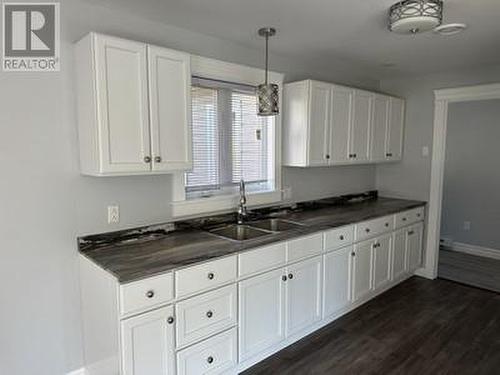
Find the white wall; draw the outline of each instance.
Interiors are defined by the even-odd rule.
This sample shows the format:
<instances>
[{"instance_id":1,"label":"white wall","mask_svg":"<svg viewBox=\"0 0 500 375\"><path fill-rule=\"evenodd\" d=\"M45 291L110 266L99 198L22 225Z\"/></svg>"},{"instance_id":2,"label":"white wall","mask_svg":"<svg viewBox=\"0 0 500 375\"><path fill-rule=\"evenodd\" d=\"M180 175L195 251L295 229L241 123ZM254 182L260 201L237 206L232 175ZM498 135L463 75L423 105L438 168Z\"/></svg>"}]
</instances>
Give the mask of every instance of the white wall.
<instances>
[{"instance_id":1,"label":"white wall","mask_svg":"<svg viewBox=\"0 0 500 375\"><path fill-rule=\"evenodd\" d=\"M434 103L433 89L447 88L489 83L500 82L500 66L491 66L422 76L392 79L381 81L381 90L388 93L401 96L406 99L406 119L404 143L404 155L402 163L381 165L376 166L376 185L381 194L428 201L430 189L431 154L432 150ZM429 157L422 156L422 148L425 146L429 147Z\"/></svg>"},{"instance_id":2,"label":"white wall","mask_svg":"<svg viewBox=\"0 0 500 375\"><path fill-rule=\"evenodd\" d=\"M72 43L91 30L149 42L198 54L253 66L262 66L262 50L251 50L228 42L137 18L129 14L121 14L113 9L102 8L80 0L63 0L61 4L62 26L62 67L60 73L0 73L0 168L3 177L0 186L0 238L1 242L0 293L2 304L0 311L0 374L17 375L59 375L80 367L83 363L76 241L77 235L170 220L169 198L171 187L169 176L142 177L93 178L80 176L78 170L78 147L75 118L74 73ZM312 171L285 170L284 181L296 189L297 196L305 198L372 188L374 184L374 167L351 167L339 169L320 169ZM377 88L377 82L345 69L310 66L306 60L300 61L271 55L272 68L286 73L287 80L310 77L370 88ZM114 227L106 224L106 205L119 202L121 210L121 224ZM306 180L316 187L316 181L321 181L320 188L313 191L305 184Z\"/></svg>"},{"instance_id":3,"label":"white wall","mask_svg":"<svg viewBox=\"0 0 500 375\"><path fill-rule=\"evenodd\" d=\"M500 194L500 170L499 166L500 150L498 143L500 139L500 100L479 101L455 103L449 104L448 115L446 151L441 227L441 237L446 237L458 242L500 250ZM471 223L470 231L463 227L466 220Z\"/></svg>"}]
</instances>

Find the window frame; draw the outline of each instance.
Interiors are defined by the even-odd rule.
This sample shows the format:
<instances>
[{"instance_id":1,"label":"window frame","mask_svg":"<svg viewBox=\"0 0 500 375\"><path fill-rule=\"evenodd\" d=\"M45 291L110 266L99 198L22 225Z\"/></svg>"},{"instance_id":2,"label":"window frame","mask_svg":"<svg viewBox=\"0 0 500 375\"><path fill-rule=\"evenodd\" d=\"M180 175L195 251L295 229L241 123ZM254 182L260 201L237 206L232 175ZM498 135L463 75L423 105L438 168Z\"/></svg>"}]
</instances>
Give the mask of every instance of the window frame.
<instances>
[{"instance_id":1,"label":"window frame","mask_svg":"<svg viewBox=\"0 0 500 375\"><path fill-rule=\"evenodd\" d=\"M184 176L185 171L173 173L173 183L171 207L173 217L191 217L200 215L234 210L238 202L238 194L217 195L205 198L193 199L186 199ZM261 84L264 77L264 70L251 67L198 56L191 56L191 75L195 76L253 86ZM249 207L267 205L282 202L282 162L281 158L282 150L281 144L282 124L282 110L281 106L282 100L280 100L280 115L275 116L274 127L274 191L247 193ZM283 83L284 75L276 72L269 72L269 82L279 84L281 99L283 92Z\"/></svg>"}]
</instances>

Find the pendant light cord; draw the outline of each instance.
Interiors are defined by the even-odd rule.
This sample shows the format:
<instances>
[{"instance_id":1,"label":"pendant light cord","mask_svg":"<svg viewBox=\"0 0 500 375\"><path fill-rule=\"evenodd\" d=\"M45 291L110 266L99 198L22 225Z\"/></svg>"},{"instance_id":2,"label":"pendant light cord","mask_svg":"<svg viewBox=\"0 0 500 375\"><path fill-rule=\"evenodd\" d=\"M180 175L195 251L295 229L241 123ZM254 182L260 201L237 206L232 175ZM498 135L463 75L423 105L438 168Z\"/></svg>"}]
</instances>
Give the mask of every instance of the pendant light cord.
<instances>
[{"instance_id":1,"label":"pendant light cord","mask_svg":"<svg viewBox=\"0 0 500 375\"><path fill-rule=\"evenodd\" d=\"M267 86L268 82L268 45L269 35L266 35L266 49L265 66L265 83Z\"/></svg>"}]
</instances>

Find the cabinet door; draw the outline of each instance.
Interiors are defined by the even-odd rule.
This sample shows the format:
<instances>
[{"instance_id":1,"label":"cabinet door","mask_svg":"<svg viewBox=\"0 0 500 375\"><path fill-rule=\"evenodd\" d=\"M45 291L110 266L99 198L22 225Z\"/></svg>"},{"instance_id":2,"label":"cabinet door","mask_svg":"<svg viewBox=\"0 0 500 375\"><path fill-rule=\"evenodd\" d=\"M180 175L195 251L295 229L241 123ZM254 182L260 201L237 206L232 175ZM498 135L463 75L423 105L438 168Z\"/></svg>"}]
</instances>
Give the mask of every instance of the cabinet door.
<instances>
[{"instance_id":1,"label":"cabinet door","mask_svg":"<svg viewBox=\"0 0 500 375\"><path fill-rule=\"evenodd\" d=\"M285 270L283 269L266 273L240 282L239 285L239 360L243 361L271 347L284 339L284 329L285 297L284 290L286 281L282 279L285 275Z\"/></svg>"},{"instance_id":2,"label":"cabinet door","mask_svg":"<svg viewBox=\"0 0 500 375\"><path fill-rule=\"evenodd\" d=\"M151 163L146 158L150 158L150 141L147 82L147 66L146 45L134 42L111 37L97 36L95 40L97 82L96 86L98 98L100 137L99 145L100 173L116 173L150 171Z\"/></svg>"},{"instance_id":3,"label":"cabinet door","mask_svg":"<svg viewBox=\"0 0 500 375\"><path fill-rule=\"evenodd\" d=\"M319 82L311 81L310 86L309 121L309 145L308 152L309 156L308 165L315 166L327 165L330 157L328 148L329 146L330 121L331 99L331 85Z\"/></svg>"},{"instance_id":4,"label":"cabinet door","mask_svg":"<svg viewBox=\"0 0 500 375\"><path fill-rule=\"evenodd\" d=\"M375 95L373 102L373 118L371 130L370 160L376 162L384 161L386 158L386 144L388 132L388 125L389 99L388 97L381 95Z\"/></svg>"},{"instance_id":5,"label":"cabinet door","mask_svg":"<svg viewBox=\"0 0 500 375\"><path fill-rule=\"evenodd\" d=\"M392 239L392 234L388 234L378 238L373 251L374 255L374 288L375 290L384 286L391 281L391 276L391 261Z\"/></svg>"},{"instance_id":6,"label":"cabinet door","mask_svg":"<svg viewBox=\"0 0 500 375\"><path fill-rule=\"evenodd\" d=\"M332 316L346 308L350 303L350 291L351 269L351 263L353 247L349 246L329 253L324 256L324 287L323 297L324 309L324 318Z\"/></svg>"},{"instance_id":7,"label":"cabinet door","mask_svg":"<svg viewBox=\"0 0 500 375\"><path fill-rule=\"evenodd\" d=\"M174 355L174 326L169 318L173 317L173 308L169 306L151 312L142 314L125 320L121 322L122 349L122 361L123 375L141 375L145 374L152 375L173 375L175 370Z\"/></svg>"},{"instance_id":8,"label":"cabinet door","mask_svg":"<svg viewBox=\"0 0 500 375\"><path fill-rule=\"evenodd\" d=\"M352 290L353 302L356 302L362 299L368 295L372 289L372 279L373 247L374 241L370 240L355 245L353 254L354 254L352 277Z\"/></svg>"},{"instance_id":9,"label":"cabinet door","mask_svg":"<svg viewBox=\"0 0 500 375\"><path fill-rule=\"evenodd\" d=\"M342 87L333 86L332 91L332 115L330 141L330 150L333 163L346 163L350 161L349 154L349 141L352 112L353 94L354 90Z\"/></svg>"},{"instance_id":10,"label":"cabinet door","mask_svg":"<svg viewBox=\"0 0 500 375\"><path fill-rule=\"evenodd\" d=\"M421 267L422 263L422 245L423 223L418 224L413 226L407 231L407 242L408 262L408 266L410 273Z\"/></svg>"},{"instance_id":11,"label":"cabinet door","mask_svg":"<svg viewBox=\"0 0 500 375\"><path fill-rule=\"evenodd\" d=\"M158 47L148 46L148 53L151 125L152 163L154 171L163 171L189 169L191 165L190 96L191 85L190 58L188 54Z\"/></svg>"},{"instance_id":12,"label":"cabinet door","mask_svg":"<svg viewBox=\"0 0 500 375\"><path fill-rule=\"evenodd\" d=\"M401 160L402 156L403 129L404 121L404 100L397 98L390 98L390 105L389 128L386 152L386 160Z\"/></svg>"},{"instance_id":13,"label":"cabinet door","mask_svg":"<svg viewBox=\"0 0 500 375\"><path fill-rule=\"evenodd\" d=\"M349 153L351 156L351 161L357 163L369 161L369 137L370 133L371 111L373 96L373 94L361 91L355 90L354 95L352 121L350 132L350 149Z\"/></svg>"},{"instance_id":14,"label":"cabinet door","mask_svg":"<svg viewBox=\"0 0 500 375\"><path fill-rule=\"evenodd\" d=\"M286 304L287 308L286 321L286 335L287 337L302 331L321 319L321 294L322 256L298 263L288 267L288 279L286 283Z\"/></svg>"},{"instance_id":15,"label":"cabinet door","mask_svg":"<svg viewBox=\"0 0 500 375\"><path fill-rule=\"evenodd\" d=\"M400 229L393 234L393 241L392 264L392 280L397 280L403 277L407 273L406 252L406 229Z\"/></svg>"}]
</instances>

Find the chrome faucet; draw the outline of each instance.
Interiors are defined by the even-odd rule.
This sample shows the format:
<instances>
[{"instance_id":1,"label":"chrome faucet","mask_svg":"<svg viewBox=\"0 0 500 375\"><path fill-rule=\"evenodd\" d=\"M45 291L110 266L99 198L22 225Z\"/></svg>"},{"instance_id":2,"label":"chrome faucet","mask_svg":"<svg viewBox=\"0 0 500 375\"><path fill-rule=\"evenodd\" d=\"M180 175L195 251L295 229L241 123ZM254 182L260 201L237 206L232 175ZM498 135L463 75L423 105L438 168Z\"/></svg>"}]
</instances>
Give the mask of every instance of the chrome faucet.
<instances>
[{"instance_id":1,"label":"chrome faucet","mask_svg":"<svg viewBox=\"0 0 500 375\"><path fill-rule=\"evenodd\" d=\"M240 196L237 214L237 223L239 224L243 224L248 214L246 204L247 201L246 196L245 187L245 183L243 179L241 179L239 185L239 190Z\"/></svg>"}]
</instances>

